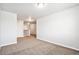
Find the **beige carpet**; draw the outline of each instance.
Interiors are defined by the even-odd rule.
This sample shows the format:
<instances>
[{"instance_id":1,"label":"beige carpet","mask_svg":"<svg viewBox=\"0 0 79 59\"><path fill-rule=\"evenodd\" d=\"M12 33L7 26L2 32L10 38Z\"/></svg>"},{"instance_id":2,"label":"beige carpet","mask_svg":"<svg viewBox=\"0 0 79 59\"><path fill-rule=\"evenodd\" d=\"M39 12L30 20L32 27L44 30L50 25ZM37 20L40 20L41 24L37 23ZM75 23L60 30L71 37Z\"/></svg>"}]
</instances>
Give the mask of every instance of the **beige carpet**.
<instances>
[{"instance_id":1,"label":"beige carpet","mask_svg":"<svg viewBox=\"0 0 79 59\"><path fill-rule=\"evenodd\" d=\"M26 37L24 38L18 38L17 42L19 42L17 44L7 45L9 46L2 47L0 51L0 55L79 55L79 52L74 50L65 48L57 45L46 42L33 38L35 37L29 37L31 38L27 37Z\"/></svg>"}]
</instances>

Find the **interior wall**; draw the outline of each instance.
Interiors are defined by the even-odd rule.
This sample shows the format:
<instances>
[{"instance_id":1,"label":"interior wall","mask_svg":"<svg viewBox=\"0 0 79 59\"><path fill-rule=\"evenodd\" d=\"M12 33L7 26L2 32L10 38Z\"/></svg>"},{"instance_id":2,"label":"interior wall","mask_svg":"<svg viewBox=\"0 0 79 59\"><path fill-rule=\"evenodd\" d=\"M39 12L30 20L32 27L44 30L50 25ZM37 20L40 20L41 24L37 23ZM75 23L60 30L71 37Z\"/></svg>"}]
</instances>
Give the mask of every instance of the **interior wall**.
<instances>
[{"instance_id":1,"label":"interior wall","mask_svg":"<svg viewBox=\"0 0 79 59\"><path fill-rule=\"evenodd\" d=\"M79 26L78 21L79 23L78 19L79 21L79 6L78 6L65 10L58 12L55 13L44 17L38 19L37 22L37 39L38 39L51 42L52 43L56 44L70 48L74 49L79 50L79 38L78 40L79 36L78 38L79 34L78 35L79 31Z\"/></svg>"},{"instance_id":2,"label":"interior wall","mask_svg":"<svg viewBox=\"0 0 79 59\"><path fill-rule=\"evenodd\" d=\"M16 37L17 35L17 15L16 14L4 11L1 11L0 9L0 46L3 46L15 43L17 43Z\"/></svg>"},{"instance_id":3,"label":"interior wall","mask_svg":"<svg viewBox=\"0 0 79 59\"><path fill-rule=\"evenodd\" d=\"M23 37L24 36L23 33L24 27L23 20L17 20L17 37Z\"/></svg>"}]
</instances>

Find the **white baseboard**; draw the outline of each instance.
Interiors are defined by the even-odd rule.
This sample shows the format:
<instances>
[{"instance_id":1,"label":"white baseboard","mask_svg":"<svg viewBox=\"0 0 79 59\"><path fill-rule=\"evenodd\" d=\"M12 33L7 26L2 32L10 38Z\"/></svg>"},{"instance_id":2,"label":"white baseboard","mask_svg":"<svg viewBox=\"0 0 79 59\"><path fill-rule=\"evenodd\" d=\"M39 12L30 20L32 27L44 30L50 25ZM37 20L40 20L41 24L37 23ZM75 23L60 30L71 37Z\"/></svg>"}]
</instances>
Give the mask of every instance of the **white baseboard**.
<instances>
[{"instance_id":1,"label":"white baseboard","mask_svg":"<svg viewBox=\"0 0 79 59\"><path fill-rule=\"evenodd\" d=\"M65 45L64 45L60 43L53 42L46 40L42 40L50 43L51 43L64 47L69 48L74 50L79 51L79 49L77 48L72 47ZM38 39L41 40L43 39Z\"/></svg>"},{"instance_id":2,"label":"white baseboard","mask_svg":"<svg viewBox=\"0 0 79 59\"><path fill-rule=\"evenodd\" d=\"M1 47L13 44L17 44L17 42L11 42L13 43L5 44L1 44L0 47Z\"/></svg>"}]
</instances>

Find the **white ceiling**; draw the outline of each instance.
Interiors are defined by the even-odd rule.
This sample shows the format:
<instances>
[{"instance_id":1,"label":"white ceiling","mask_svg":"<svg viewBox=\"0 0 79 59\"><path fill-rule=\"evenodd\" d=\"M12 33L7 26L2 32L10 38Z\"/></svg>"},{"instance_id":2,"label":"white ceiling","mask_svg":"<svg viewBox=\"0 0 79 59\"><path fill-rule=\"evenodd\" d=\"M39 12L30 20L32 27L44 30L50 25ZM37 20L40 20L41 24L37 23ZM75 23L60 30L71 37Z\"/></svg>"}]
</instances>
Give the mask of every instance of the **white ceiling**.
<instances>
[{"instance_id":1,"label":"white ceiling","mask_svg":"<svg viewBox=\"0 0 79 59\"><path fill-rule=\"evenodd\" d=\"M52 13L58 12L63 10L66 9L77 6L79 5L78 3L49 3L45 6L47 7L41 8L37 8L34 3L0 3L0 9L3 10L15 13L17 13L18 17L18 19L25 19L29 16L31 16L35 18L37 18L42 17L48 15Z\"/></svg>"}]
</instances>

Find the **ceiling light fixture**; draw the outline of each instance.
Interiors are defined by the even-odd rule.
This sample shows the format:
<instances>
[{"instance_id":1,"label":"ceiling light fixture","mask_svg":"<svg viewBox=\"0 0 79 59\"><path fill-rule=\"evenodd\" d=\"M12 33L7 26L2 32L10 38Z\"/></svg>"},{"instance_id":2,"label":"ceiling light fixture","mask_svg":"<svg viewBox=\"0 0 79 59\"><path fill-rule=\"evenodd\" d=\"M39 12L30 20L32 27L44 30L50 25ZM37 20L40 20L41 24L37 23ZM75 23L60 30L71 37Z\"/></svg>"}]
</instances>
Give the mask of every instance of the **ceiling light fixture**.
<instances>
[{"instance_id":1,"label":"ceiling light fixture","mask_svg":"<svg viewBox=\"0 0 79 59\"><path fill-rule=\"evenodd\" d=\"M42 8L46 6L46 4L44 3L38 3L35 5L39 8Z\"/></svg>"}]
</instances>

